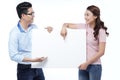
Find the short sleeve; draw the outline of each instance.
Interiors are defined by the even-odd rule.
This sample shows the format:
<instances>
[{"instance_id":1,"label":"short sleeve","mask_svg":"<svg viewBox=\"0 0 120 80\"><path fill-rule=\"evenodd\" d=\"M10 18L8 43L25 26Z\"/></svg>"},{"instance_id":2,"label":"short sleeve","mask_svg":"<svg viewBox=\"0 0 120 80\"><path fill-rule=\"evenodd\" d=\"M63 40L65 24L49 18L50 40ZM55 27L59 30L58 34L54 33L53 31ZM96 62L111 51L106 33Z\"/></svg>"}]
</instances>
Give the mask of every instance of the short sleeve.
<instances>
[{"instance_id":1,"label":"short sleeve","mask_svg":"<svg viewBox=\"0 0 120 80\"><path fill-rule=\"evenodd\" d=\"M100 29L99 34L99 42L106 42L106 35L107 37L105 30L104 29Z\"/></svg>"},{"instance_id":2,"label":"short sleeve","mask_svg":"<svg viewBox=\"0 0 120 80\"><path fill-rule=\"evenodd\" d=\"M86 29L86 24L81 23L76 25L78 29Z\"/></svg>"}]
</instances>

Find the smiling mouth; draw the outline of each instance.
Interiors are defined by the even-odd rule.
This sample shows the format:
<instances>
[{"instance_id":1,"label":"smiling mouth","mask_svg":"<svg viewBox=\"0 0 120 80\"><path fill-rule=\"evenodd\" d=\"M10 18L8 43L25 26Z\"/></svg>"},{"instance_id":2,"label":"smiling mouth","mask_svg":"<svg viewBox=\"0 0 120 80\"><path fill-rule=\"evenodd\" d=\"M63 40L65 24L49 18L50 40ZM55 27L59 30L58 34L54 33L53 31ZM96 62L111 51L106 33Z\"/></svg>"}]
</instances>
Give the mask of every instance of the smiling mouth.
<instances>
[{"instance_id":1,"label":"smiling mouth","mask_svg":"<svg viewBox=\"0 0 120 80\"><path fill-rule=\"evenodd\" d=\"M89 20L86 20L87 23Z\"/></svg>"}]
</instances>

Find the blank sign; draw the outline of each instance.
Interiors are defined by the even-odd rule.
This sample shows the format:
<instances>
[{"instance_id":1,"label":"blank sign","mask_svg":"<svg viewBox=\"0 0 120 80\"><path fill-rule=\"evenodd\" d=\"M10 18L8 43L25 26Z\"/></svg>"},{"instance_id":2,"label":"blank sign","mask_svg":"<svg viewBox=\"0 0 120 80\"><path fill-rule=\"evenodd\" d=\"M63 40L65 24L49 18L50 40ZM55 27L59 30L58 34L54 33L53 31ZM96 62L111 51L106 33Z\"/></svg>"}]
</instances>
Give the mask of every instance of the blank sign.
<instances>
[{"instance_id":1,"label":"blank sign","mask_svg":"<svg viewBox=\"0 0 120 80\"><path fill-rule=\"evenodd\" d=\"M86 58L86 30L82 29L67 29L68 33L67 31L67 35L65 39L65 40L61 37L60 33L61 32L56 30L56 32L48 33L48 32L44 30L36 29L37 30L33 30L32 35L32 56L33 58L38 57L48 57L48 59L42 62L36 62L32 63L32 68L44 68L42 67L47 68L77 68L81 63L85 62Z\"/></svg>"}]
</instances>

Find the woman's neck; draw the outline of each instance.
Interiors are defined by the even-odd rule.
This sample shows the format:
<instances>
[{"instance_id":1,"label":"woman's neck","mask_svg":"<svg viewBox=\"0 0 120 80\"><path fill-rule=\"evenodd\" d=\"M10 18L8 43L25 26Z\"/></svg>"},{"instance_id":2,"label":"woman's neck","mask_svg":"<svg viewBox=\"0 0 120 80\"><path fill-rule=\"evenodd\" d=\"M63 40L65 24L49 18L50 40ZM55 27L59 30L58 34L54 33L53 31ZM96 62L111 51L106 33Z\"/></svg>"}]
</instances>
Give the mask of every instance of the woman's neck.
<instances>
[{"instance_id":1,"label":"woman's neck","mask_svg":"<svg viewBox=\"0 0 120 80\"><path fill-rule=\"evenodd\" d=\"M95 23L91 23L88 25L92 28L96 27L95 26Z\"/></svg>"}]
</instances>

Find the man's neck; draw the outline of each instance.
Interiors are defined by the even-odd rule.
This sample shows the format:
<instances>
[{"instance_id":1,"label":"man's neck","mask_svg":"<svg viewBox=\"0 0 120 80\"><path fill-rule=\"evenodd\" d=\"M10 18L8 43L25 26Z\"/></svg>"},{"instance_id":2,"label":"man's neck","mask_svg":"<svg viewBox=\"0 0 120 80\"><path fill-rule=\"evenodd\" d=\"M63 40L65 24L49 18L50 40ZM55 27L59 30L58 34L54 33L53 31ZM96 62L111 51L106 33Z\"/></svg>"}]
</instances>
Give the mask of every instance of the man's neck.
<instances>
[{"instance_id":1,"label":"man's neck","mask_svg":"<svg viewBox=\"0 0 120 80\"><path fill-rule=\"evenodd\" d=\"M26 30L28 29L29 23L28 23L24 21L20 20L20 23L22 27Z\"/></svg>"}]
</instances>

